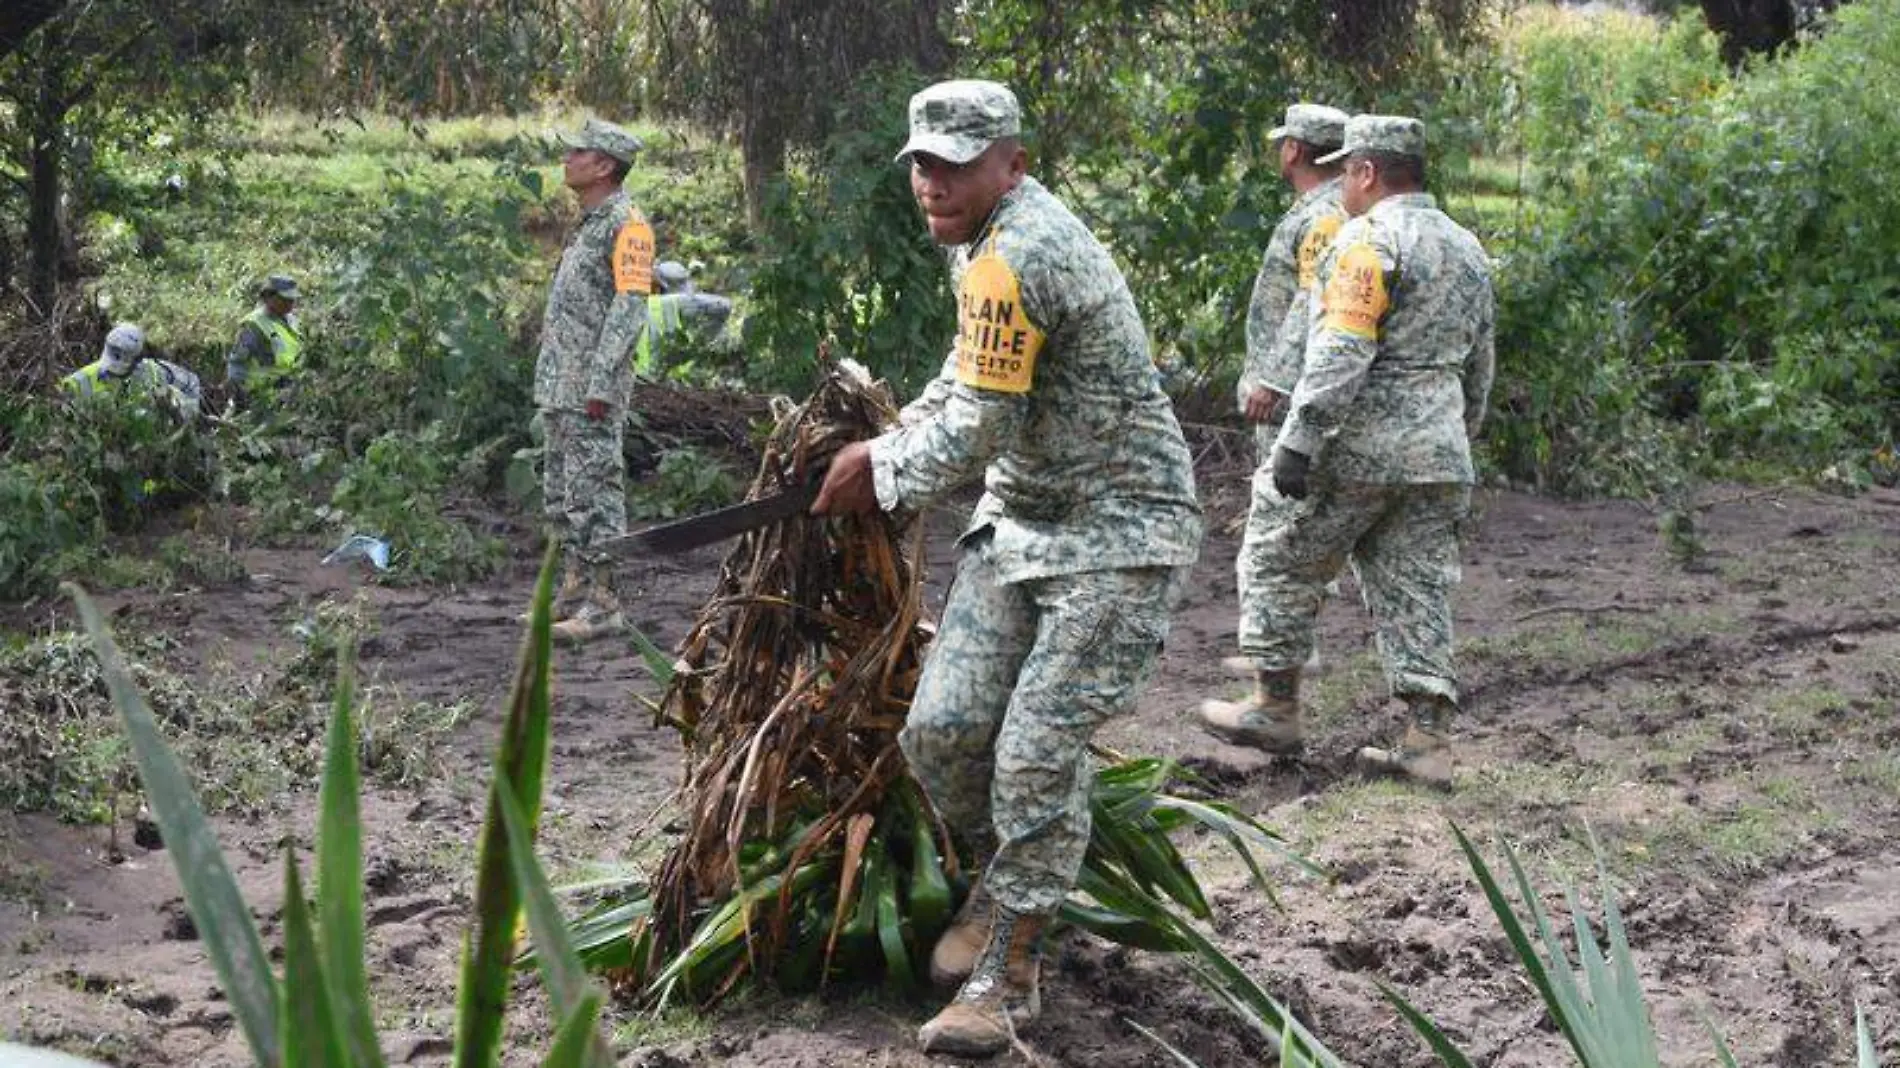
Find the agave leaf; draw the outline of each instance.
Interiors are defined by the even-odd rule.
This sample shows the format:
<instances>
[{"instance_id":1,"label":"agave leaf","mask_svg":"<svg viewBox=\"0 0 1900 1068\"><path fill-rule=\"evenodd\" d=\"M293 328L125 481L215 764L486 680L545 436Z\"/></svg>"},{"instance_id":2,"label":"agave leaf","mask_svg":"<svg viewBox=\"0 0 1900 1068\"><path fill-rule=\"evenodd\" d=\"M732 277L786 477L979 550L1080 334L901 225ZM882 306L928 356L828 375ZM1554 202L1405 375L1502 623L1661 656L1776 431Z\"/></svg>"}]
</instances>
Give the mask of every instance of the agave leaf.
<instances>
[{"instance_id":1,"label":"agave leaf","mask_svg":"<svg viewBox=\"0 0 1900 1068\"><path fill-rule=\"evenodd\" d=\"M329 988L319 957L311 921L293 851L285 850L285 896L283 913L285 974L282 990L282 1032L285 1054L284 1068L348 1068L352 1061L332 1006Z\"/></svg>"},{"instance_id":2,"label":"agave leaf","mask_svg":"<svg viewBox=\"0 0 1900 1068\"><path fill-rule=\"evenodd\" d=\"M569 937L567 926L535 854L533 839L525 816L504 771L498 770L491 788L507 834L515 878L524 895L530 933L538 950L542 975L556 1016L564 1018L578 1009L596 992ZM582 1062L592 1068L612 1068L613 1059L609 1045L596 1033Z\"/></svg>"},{"instance_id":3,"label":"agave leaf","mask_svg":"<svg viewBox=\"0 0 1900 1068\"><path fill-rule=\"evenodd\" d=\"M1069 899L1060 906L1058 917L1061 921L1083 929L1112 942L1154 952L1184 952L1190 947L1175 935L1172 928L1157 925L1150 921L1111 909L1086 906Z\"/></svg>"},{"instance_id":4,"label":"agave leaf","mask_svg":"<svg viewBox=\"0 0 1900 1068\"><path fill-rule=\"evenodd\" d=\"M1568 1020L1561 1013L1562 1006L1553 987L1550 976L1517 915L1503 894L1502 889L1485 860L1455 821L1450 827L1493 911L1519 959L1559 1027L1570 1037Z\"/></svg>"},{"instance_id":5,"label":"agave leaf","mask_svg":"<svg viewBox=\"0 0 1900 1068\"><path fill-rule=\"evenodd\" d=\"M599 1033L596 1025L601 1002L601 994L595 989L582 996L560 1023L548 1055L541 1063L544 1068L582 1068L599 1062L593 1059L599 1044Z\"/></svg>"},{"instance_id":6,"label":"agave leaf","mask_svg":"<svg viewBox=\"0 0 1900 1068\"><path fill-rule=\"evenodd\" d=\"M1602 1035L1592 1027L1592 1012L1589 1000L1579 983L1566 951L1540 898L1513 850L1504 842L1502 848L1520 896L1530 914L1544 951L1545 972L1557 999L1555 1003L1546 1005L1584 1065L1612 1063Z\"/></svg>"},{"instance_id":7,"label":"agave leaf","mask_svg":"<svg viewBox=\"0 0 1900 1068\"><path fill-rule=\"evenodd\" d=\"M1874 1045L1873 1037L1862 1006L1857 1001L1855 1014L1856 1024L1857 1068L1880 1068L1880 1063Z\"/></svg>"},{"instance_id":8,"label":"agave leaf","mask_svg":"<svg viewBox=\"0 0 1900 1068\"><path fill-rule=\"evenodd\" d=\"M521 898L495 793L492 788L478 856L474 907L477 923L465 942L458 1003L454 1064L459 1068L489 1068L498 1059ZM496 761L496 770L515 786L517 800L531 832L537 824L549 742L550 692L550 611L558 546L552 542L544 558Z\"/></svg>"},{"instance_id":9,"label":"agave leaf","mask_svg":"<svg viewBox=\"0 0 1900 1068\"><path fill-rule=\"evenodd\" d=\"M260 1064L278 1064L280 1045L277 1017L277 987L255 926L185 772L170 749L156 721L127 672L120 653L95 604L80 586L63 582L61 589L72 597L98 657L113 702L125 724L145 790L180 879L188 907L254 1058Z\"/></svg>"},{"instance_id":10,"label":"agave leaf","mask_svg":"<svg viewBox=\"0 0 1900 1068\"><path fill-rule=\"evenodd\" d=\"M629 625L628 630L629 639L641 659L642 663L654 680L662 689L671 685L676 673L673 660L669 657L639 628Z\"/></svg>"},{"instance_id":11,"label":"agave leaf","mask_svg":"<svg viewBox=\"0 0 1900 1068\"><path fill-rule=\"evenodd\" d=\"M1393 988L1382 982L1377 982L1380 991L1410 1025L1424 1038L1447 1068L1474 1068L1472 1062L1442 1031L1432 1020L1421 1012Z\"/></svg>"},{"instance_id":12,"label":"agave leaf","mask_svg":"<svg viewBox=\"0 0 1900 1068\"><path fill-rule=\"evenodd\" d=\"M1621 1034L1629 1044L1630 1055L1644 1064L1660 1065L1660 1058L1655 1031L1635 968L1634 957L1601 849L1592 834L1591 844L1596 856L1605 925L1613 956L1613 975L1621 1011L1618 1019L1611 1021L1612 1032Z\"/></svg>"},{"instance_id":13,"label":"agave leaf","mask_svg":"<svg viewBox=\"0 0 1900 1068\"><path fill-rule=\"evenodd\" d=\"M335 700L326 743L325 769L320 791L317 848L317 902L323 970L337 1022L349 1046L349 1063L362 1068L381 1068L384 1062L376 1034L365 958L364 891L359 805L358 750L354 718L354 645L345 645L339 652Z\"/></svg>"},{"instance_id":14,"label":"agave leaf","mask_svg":"<svg viewBox=\"0 0 1900 1068\"><path fill-rule=\"evenodd\" d=\"M875 889L877 933L886 963L886 981L899 989L909 990L914 984L915 973L906 947L899 908L896 872L892 863L880 854L875 861L875 869L871 883Z\"/></svg>"}]
</instances>

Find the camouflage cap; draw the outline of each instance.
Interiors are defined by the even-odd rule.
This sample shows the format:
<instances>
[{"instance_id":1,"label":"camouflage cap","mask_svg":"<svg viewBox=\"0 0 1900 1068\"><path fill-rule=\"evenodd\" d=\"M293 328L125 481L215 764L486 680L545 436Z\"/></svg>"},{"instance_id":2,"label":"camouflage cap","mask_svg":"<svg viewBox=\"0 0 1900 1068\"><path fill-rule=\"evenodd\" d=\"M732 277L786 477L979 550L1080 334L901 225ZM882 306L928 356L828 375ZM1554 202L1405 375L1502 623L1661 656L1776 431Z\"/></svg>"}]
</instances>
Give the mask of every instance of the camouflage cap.
<instances>
[{"instance_id":1,"label":"camouflage cap","mask_svg":"<svg viewBox=\"0 0 1900 1068\"><path fill-rule=\"evenodd\" d=\"M571 148L598 151L622 163L630 164L636 154L642 147L642 142L631 132L617 125L596 119L588 119L579 130L566 131L559 134L561 141Z\"/></svg>"},{"instance_id":2,"label":"camouflage cap","mask_svg":"<svg viewBox=\"0 0 1900 1068\"><path fill-rule=\"evenodd\" d=\"M1425 125L1419 120L1411 117L1383 115L1358 115L1350 118L1345 127L1344 142L1341 149L1315 161L1322 164L1336 162L1354 154L1374 152L1385 154L1414 157L1422 161L1426 159Z\"/></svg>"},{"instance_id":3,"label":"camouflage cap","mask_svg":"<svg viewBox=\"0 0 1900 1068\"><path fill-rule=\"evenodd\" d=\"M300 294L296 281L288 275L276 274L269 276L260 288L260 293L264 295L275 295L293 301L300 299Z\"/></svg>"},{"instance_id":4,"label":"camouflage cap","mask_svg":"<svg viewBox=\"0 0 1900 1068\"><path fill-rule=\"evenodd\" d=\"M1289 106L1284 113L1282 124L1269 131L1268 140L1275 141L1288 138L1322 147L1337 147L1343 144L1344 133L1349 117L1347 113L1339 109L1323 105L1301 103Z\"/></svg>"},{"instance_id":5,"label":"camouflage cap","mask_svg":"<svg viewBox=\"0 0 1900 1068\"><path fill-rule=\"evenodd\" d=\"M1000 138L1016 136L1021 133L1021 110L1013 91L999 83L982 80L951 80L933 85L913 95L909 104L910 138L894 159L899 163L907 163L912 155L920 152L957 164L968 163Z\"/></svg>"}]
</instances>

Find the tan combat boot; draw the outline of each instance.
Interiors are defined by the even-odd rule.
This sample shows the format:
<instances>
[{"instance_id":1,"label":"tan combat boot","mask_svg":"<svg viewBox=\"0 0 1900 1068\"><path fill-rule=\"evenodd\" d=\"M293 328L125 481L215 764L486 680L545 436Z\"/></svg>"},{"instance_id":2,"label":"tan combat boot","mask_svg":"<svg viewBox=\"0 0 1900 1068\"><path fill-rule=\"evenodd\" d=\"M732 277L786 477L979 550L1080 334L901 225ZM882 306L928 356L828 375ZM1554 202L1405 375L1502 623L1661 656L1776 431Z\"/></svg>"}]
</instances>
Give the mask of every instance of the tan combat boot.
<instances>
[{"instance_id":1,"label":"tan combat boot","mask_svg":"<svg viewBox=\"0 0 1900 1068\"><path fill-rule=\"evenodd\" d=\"M1454 706L1449 699L1438 696L1407 697L1412 719L1396 748L1364 747L1358 753L1360 761L1370 771L1402 777L1436 789L1449 790L1453 783L1454 759L1447 728Z\"/></svg>"},{"instance_id":2,"label":"tan combat boot","mask_svg":"<svg viewBox=\"0 0 1900 1068\"><path fill-rule=\"evenodd\" d=\"M922 1051L972 1057L991 1056L1009 1047L1015 1035L1040 1015L1039 989L1040 938L1049 918L1039 914L1018 914L995 906L991 935L971 974L949 1006L922 1027L918 1036Z\"/></svg>"},{"instance_id":3,"label":"tan combat boot","mask_svg":"<svg viewBox=\"0 0 1900 1068\"><path fill-rule=\"evenodd\" d=\"M590 569L584 582L585 592L582 602L575 611L552 626L551 633L556 640L583 642L625 630L625 618L620 606L610 565L596 565Z\"/></svg>"},{"instance_id":4,"label":"tan combat boot","mask_svg":"<svg viewBox=\"0 0 1900 1068\"><path fill-rule=\"evenodd\" d=\"M1293 668L1275 671L1255 670L1255 691L1248 700L1236 702L1209 700L1200 705L1200 718L1204 727L1227 741L1256 748L1277 755L1297 755L1303 748L1303 735L1297 694L1301 670Z\"/></svg>"},{"instance_id":5,"label":"tan combat boot","mask_svg":"<svg viewBox=\"0 0 1900 1068\"><path fill-rule=\"evenodd\" d=\"M557 622L568 618L574 614L585 592L585 575L580 566L572 562L564 563L562 576L550 608L550 619ZM518 621L526 623L532 619L532 608L517 616Z\"/></svg>"},{"instance_id":6,"label":"tan combat boot","mask_svg":"<svg viewBox=\"0 0 1900 1068\"><path fill-rule=\"evenodd\" d=\"M994 916L993 900L980 880L975 883L949 928L938 939L933 950L929 966L929 977L934 984L948 988L959 986L972 974L978 959L989 938Z\"/></svg>"}]
</instances>

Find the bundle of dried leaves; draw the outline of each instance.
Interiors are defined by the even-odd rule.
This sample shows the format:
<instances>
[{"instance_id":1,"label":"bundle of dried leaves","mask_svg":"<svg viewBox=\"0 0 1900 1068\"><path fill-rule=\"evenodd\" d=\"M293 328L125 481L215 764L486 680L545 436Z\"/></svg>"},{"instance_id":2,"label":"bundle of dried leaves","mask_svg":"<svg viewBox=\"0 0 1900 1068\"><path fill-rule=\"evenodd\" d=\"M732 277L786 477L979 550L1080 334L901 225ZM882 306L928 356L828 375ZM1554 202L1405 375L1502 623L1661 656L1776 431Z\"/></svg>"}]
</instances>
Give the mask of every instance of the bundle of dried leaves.
<instances>
[{"instance_id":1,"label":"bundle of dried leaves","mask_svg":"<svg viewBox=\"0 0 1900 1068\"><path fill-rule=\"evenodd\" d=\"M745 952L734 943L729 967L694 968L688 984L702 997L720 995L752 969L785 957L795 932L812 933L798 922L813 880L836 880L836 893L820 893L831 909L827 962L861 894L862 859L893 788L903 784L904 808L922 814L920 795L911 787L897 740L932 629L922 615L921 525L882 514L829 520L794 519L743 537L726 556L716 590L683 643L658 709L661 719L680 730L689 750L681 798L688 825L651 887L651 913L636 930L636 976L679 956L716 903L758 899L735 910ZM845 443L873 436L897 417L888 389L852 364L833 370L805 405L784 412L768 442L748 499L775 493L814 476ZM925 818L904 829L940 839L941 829ZM939 852L954 875L954 852L945 845ZM769 878L777 893L761 894Z\"/></svg>"}]
</instances>

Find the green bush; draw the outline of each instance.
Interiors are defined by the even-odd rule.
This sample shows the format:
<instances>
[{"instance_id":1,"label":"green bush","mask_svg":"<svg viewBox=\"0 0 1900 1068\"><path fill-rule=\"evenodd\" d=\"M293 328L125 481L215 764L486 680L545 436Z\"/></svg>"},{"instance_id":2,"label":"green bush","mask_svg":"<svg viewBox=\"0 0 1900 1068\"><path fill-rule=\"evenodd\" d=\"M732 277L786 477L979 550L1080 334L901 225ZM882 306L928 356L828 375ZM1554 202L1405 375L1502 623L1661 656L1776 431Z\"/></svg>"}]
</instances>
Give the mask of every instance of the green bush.
<instances>
[{"instance_id":1,"label":"green bush","mask_svg":"<svg viewBox=\"0 0 1900 1068\"><path fill-rule=\"evenodd\" d=\"M1547 168L1539 210L1503 251L1500 266L1500 391L1506 396L1492 433L1499 460L1510 474L1555 488L1582 491L1616 481L1586 467L1591 454L1615 454L1646 443L1624 434L1635 408L1685 424L1704 421L1713 448L1698 450L1697 463L1771 460L1812 471L1837 459L1820 448L1865 455L1892 441L1900 406L1900 379L1888 354L1900 333L1900 278L1891 269L1891 249L1900 246L1900 187L1878 179L1900 152L1900 85L1880 75L1900 62L1900 1L1875 0L1843 9L1833 31L1786 58L1753 70L1716 93L1601 117L1567 156L1576 166ZM1595 392L1605 368L1621 368L1624 388L1605 400Z\"/></svg>"},{"instance_id":2,"label":"green bush","mask_svg":"<svg viewBox=\"0 0 1900 1068\"><path fill-rule=\"evenodd\" d=\"M366 533L389 541L394 575L430 581L464 581L489 575L503 558L504 547L498 539L447 513L445 507L455 469L450 466L454 453L448 445L445 424L434 422L416 434L390 430L370 443L361 457L343 465L326 509L318 510L337 534ZM461 460L466 467L485 463L485 457L479 454Z\"/></svg>"}]
</instances>

